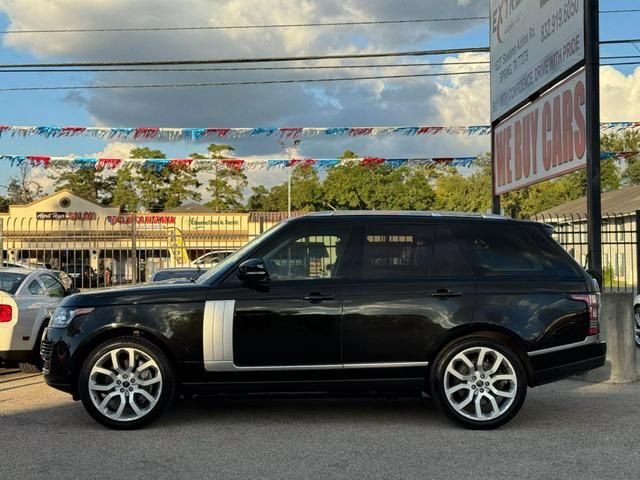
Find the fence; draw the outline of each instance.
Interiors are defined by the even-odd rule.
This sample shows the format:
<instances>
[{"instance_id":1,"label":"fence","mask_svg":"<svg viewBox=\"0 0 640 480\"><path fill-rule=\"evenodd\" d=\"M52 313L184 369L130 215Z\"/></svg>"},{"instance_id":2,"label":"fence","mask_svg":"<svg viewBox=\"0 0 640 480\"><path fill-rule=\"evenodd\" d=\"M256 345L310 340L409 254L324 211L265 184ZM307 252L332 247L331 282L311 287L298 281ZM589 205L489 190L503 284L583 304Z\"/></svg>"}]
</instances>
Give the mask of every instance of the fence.
<instances>
[{"instance_id":1,"label":"fence","mask_svg":"<svg viewBox=\"0 0 640 480\"><path fill-rule=\"evenodd\" d=\"M148 281L155 271L165 268L186 267L208 269L288 215L280 212L256 212L244 214L171 215L167 214L129 214L102 218L90 215L76 217L67 214L42 216L38 218L0 218L0 241L3 254L3 266L44 267L66 273L75 287L82 289L121 284L132 284Z\"/></svg>"},{"instance_id":2,"label":"fence","mask_svg":"<svg viewBox=\"0 0 640 480\"><path fill-rule=\"evenodd\" d=\"M638 226L640 222L640 211L628 214L603 214L601 228L602 244L603 290L621 292L640 292L638 278L640 268L638 264L640 247L638 233ZM552 225L554 229L554 237L581 265L586 266L588 258L587 217L579 214L569 214L571 215L549 216L542 215L534 216L534 220Z\"/></svg>"}]
</instances>

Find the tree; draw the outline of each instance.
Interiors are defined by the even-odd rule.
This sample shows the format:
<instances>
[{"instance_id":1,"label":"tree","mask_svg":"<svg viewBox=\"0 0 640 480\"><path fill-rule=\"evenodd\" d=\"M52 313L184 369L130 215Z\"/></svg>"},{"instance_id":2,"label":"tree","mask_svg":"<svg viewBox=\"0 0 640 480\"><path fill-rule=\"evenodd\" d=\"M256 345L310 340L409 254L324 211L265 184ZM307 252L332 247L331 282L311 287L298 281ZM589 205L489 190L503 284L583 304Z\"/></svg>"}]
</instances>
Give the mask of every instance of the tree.
<instances>
[{"instance_id":1,"label":"tree","mask_svg":"<svg viewBox=\"0 0 640 480\"><path fill-rule=\"evenodd\" d=\"M621 152L640 151L640 131L634 130L628 130L620 134L613 134L603 135L601 139L601 150L611 152ZM622 181L623 185L640 185L640 154L627 158L627 164L626 168L622 174Z\"/></svg>"},{"instance_id":2,"label":"tree","mask_svg":"<svg viewBox=\"0 0 640 480\"><path fill-rule=\"evenodd\" d=\"M41 184L33 179L33 168L30 163L24 162L19 165L17 175L10 178L7 188L7 198L11 204L28 204L42 197L44 193Z\"/></svg>"},{"instance_id":3,"label":"tree","mask_svg":"<svg viewBox=\"0 0 640 480\"><path fill-rule=\"evenodd\" d=\"M267 211L266 206L267 199L269 194L269 190L262 185L259 185L252 187L252 194L249 198L246 205L246 209L249 211Z\"/></svg>"},{"instance_id":4,"label":"tree","mask_svg":"<svg viewBox=\"0 0 640 480\"><path fill-rule=\"evenodd\" d=\"M97 171L93 168L82 168L78 169L70 168L66 168L55 175L51 175L50 178L55 178L55 183L56 191L67 189L84 198L105 205L111 204L113 200L113 193L115 185L115 177L104 172Z\"/></svg>"},{"instance_id":5,"label":"tree","mask_svg":"<svg viewBox=\"0 0 640 480\"><path fill-rule=\"evenodd\" d=\"M155 168L151 165L139 164L141 165L126 165L119 170L115 179L113 202L121 206L123 210L131 212L140 210L153 211L160 211L178 206L188 199L197 200L202 199L198 189L201 185L197 178L197 170L192 168L173 168L169 166L162 166L162 168ZM159 150L152 150L145 147L132 149L130 153L131 158L148 159L162 159L166 158L165 154Z\"/></svg>"},{"instance_id":6,"label":"tree","mask_svg":"<svg viewBox=\"0 0 640 480\"><path fill-rule=\"evenodd\" d=\"M0 196L0 212L9 212L9 207L11 203L10 202L8 198L4 196Z\"/></svg>"},{"instance_id":7,"label":"tree","mask_svg":"<svg viewBox=\"0 0 640 480\"><path fill-rule=\"evenodd\" d=\"M349 163L331 168L323 184L325 202L332 207L338 209L372 209L376 210L387 209L411 209L422 210L432 208L435 200L435 196L430 181L430 171L426 169L411 169L407 167L393 168L385 164L361 165L354 163Z\"/></svg>"},{"instance_id":8,"label":"tree","mask_svg":"<svg viewBox=\"0 0 640 480\"><path fill-rule=\"evenodd\" d=\"M216 161L213 165L210 171L214 176L209 180L207 190L211 195L211 200L207 202L206 206L220 212L241 211L243 206L242 201L244 194L244 190L248 183L246 175L241 169L228 166ZM208 148L208 155L197 154L193 154L192 157L198 159L223 159L228 158L228 154L234 151L234 148L229 145L210 144Z\"/></svg>"}]
</instances>

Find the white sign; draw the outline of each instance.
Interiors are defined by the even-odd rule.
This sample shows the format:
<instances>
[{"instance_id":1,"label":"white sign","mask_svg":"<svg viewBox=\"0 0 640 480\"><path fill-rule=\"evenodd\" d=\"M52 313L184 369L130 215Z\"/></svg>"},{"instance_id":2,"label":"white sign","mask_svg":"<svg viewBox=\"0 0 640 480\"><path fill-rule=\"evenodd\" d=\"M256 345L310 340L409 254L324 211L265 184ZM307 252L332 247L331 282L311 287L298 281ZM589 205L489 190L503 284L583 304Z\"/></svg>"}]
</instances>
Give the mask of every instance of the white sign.
<instances>
[{"instance_id":1,"label":"white sign","mask_svg":"<svg viewBox=\"0 0 640 480\"><path fill-rule=\"evenodd\" d=\"M584 29L584 0L491 0L491 121L495 120L520 103L584 59L585 54Z\"/></svg>"},{"instance_id":2,"label":"white sign","mask_svg":"<svg viewBox=\"0 0 640 480\"><path fill-rule=\"evenodd\" d=\"M574 171L586 166L586 93L584 68L494 128L493 166L493 177L494 195L498 195Z\"/></svg>"}]
</instances>

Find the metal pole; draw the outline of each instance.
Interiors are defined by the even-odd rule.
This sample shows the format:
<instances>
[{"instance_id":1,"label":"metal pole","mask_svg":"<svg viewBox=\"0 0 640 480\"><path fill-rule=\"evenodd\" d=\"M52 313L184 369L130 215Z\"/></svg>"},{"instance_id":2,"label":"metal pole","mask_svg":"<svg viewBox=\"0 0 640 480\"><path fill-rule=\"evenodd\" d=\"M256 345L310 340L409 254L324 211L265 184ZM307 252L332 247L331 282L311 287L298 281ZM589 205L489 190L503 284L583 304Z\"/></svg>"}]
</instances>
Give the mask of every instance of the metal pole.
<instances>
[{"instance_id":1,"label":"metal pole","mask_svg":"<svg viewBox=\"0 0 640 480\"><path fill-rule=\"evenodd\" d=\"M291 216L291 183L292 177L291 170L295 167L291 166L290 165L287 169L288 173L288 218L292 217Z\"/></svg>"},{"instance_id":2,"label":"metal pole","mask_svg":"<svg viewBox=\"0 0 640 480\"><path fill-rule=\"evenodd\" d=\"M640 210L636 210L636 226L635 230L636 238L636 274L634 279L636 283L636 294L640 296L640 230L637 229L640 228Z\"/></svg>"},{"instance_id":3,"label":"metal pole","mask_svg":"<svg viewBox=\"0 0 640 480\"><path fill-rule=\"evenodd\" d=\"M600 156L600 127L599 42L599 0L585 0L585 57L586 91L587 95L586 104L587 174L588 247L590 263L589 268L597 276L602 278L601 211L601 179Z\"/></svg>"}]
</instances>

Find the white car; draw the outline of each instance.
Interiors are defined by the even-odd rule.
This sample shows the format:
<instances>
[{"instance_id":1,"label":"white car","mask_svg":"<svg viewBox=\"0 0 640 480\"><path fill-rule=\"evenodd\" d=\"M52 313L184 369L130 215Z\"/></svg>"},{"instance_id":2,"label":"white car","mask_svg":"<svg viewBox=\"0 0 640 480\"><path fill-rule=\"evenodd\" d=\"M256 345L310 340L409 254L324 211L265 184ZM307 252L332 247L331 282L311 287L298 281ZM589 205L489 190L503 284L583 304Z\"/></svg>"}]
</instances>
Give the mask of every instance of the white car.
<instances>
[{"instance_id":1,"label":"white car","mask_svg":"<svg viewBox=\"0 0 640 480\"><path fill-rule=\"evenodd\" d=\"M1 268L0 273L0 360L7 362L17 362L22 370L26 373L37 373L41 372L40 344L43 332L49 321L53 312L63 298L73 291L68 290L48 271L23 268Z\"/></svg>"},{"instance_id":2,"label":"white car","mask_svg":"<svg viewBox=\"0 0 640 480\"><path fill-rule=\"evenodd\" d=\"M634 310L635 332L635 341L637 346L640 347L640 294L634 298Z\"/></svg>"},{"instance_id":3,"label":"white car","mask_svg":"<svg viewBox=\"0 0 640 480\"><path fill-rule=\"evenodd\" d=\"M197 258L190 263L195 268L208 269L216 265L221 262L229 256L235 252L235 250L215 250L207 253Z\"/></svg>"}]
</instances>

